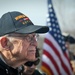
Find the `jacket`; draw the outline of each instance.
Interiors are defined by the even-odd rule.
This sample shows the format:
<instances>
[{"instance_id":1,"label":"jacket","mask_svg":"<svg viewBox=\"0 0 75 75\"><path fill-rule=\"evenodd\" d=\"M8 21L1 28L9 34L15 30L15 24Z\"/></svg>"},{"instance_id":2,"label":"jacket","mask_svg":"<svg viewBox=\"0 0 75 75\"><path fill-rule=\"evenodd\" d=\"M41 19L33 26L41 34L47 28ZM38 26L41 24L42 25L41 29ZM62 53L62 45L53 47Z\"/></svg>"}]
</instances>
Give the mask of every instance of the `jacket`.
<instances>
[{"instance_id":1,"label":"jacket","mask_svg":"<svg viewBox=\"0 0 75 75\"><path fill-rule=\"evenodd\" d=\"M17 69L15 69L11 67L6 64L0 59L0 75L18 75L18 73Z\"/></svg>"}]
</instances>

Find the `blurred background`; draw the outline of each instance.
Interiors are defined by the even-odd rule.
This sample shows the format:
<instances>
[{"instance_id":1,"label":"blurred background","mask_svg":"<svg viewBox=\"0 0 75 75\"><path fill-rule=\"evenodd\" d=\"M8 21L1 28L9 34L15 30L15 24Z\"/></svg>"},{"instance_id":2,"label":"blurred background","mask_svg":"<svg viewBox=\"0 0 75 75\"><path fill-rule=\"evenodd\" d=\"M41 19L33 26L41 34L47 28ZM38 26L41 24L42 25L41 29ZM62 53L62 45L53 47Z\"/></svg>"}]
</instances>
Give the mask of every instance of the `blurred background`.
<instances>
[{"instance_id":1,"label":"blurred background","mask_svg":"<svg viewBox=\"0 0 75 75\"><path fill-rule=\"evenodd\" d=\"M46 23L46 17L48 9L47 4L47 0L0 0L0 11L1 9L0 14L0 18L4 13L12 11L18 11L23 13L29 17L35 25L44 25L45 27ZM62 33L65 33L70 35L74 37L75 39L75 24L74 26L75 22L75 0L52 0L53 2L54 7L58 20ZM40 34L38 40L39 38L38 42L38 46L42 51L43 46L43 42L45 35L46 34ZM70 45L70 47L74 53L75 51L75 44L71 44L73 45Z\"/></svg>"}]
</instances>

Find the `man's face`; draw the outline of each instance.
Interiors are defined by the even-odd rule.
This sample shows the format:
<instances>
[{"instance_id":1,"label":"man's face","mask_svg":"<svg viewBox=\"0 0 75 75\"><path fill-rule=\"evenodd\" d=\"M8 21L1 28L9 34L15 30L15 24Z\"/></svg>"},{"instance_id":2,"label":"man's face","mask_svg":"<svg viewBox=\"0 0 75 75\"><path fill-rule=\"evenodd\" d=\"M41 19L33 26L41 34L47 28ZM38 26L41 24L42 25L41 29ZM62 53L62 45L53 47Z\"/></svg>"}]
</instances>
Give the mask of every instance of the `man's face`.
<instances>
[{"instance_id":1,"label":"man's face","mask_svg":"<svg viewBox=\"0 0 75 75\"><path fill-rule=\"evenodd\" d=\"M34 65L33 65L30 67L25 66L24 69L25 67L24 74L27 75L32 75L35 70L36 66Z\"/></svg>"},{"instance_id":2,"label":"man's face","mask_svg":"<svg viewBox=\"0 0 75 75\"><path fill-rule=\"evenodd\" d=\"M33 34L25 34L27 35L21 34L23 35L19 34L15 34L14 37L14 39L12 41L13 47L12 51L12 55L16 57L20 60L22 61L23 59L23 61L26 60L28 61L33 60L35 59L36 47L37 45L36 36L33 32Z\"/></svg>"},{"instance_id":3,"label":"man's face","mask_svg":"<svg viewBox=\"0 0 75 75\"><path fill-rule=\"evenodd\" d=\"M29 61L27 62L23 65L24 67L23 75L32 75L36 69L36 66L39 64L40 60L39 58L36 58L35 61Z\"/></svg>"}]
</instances>

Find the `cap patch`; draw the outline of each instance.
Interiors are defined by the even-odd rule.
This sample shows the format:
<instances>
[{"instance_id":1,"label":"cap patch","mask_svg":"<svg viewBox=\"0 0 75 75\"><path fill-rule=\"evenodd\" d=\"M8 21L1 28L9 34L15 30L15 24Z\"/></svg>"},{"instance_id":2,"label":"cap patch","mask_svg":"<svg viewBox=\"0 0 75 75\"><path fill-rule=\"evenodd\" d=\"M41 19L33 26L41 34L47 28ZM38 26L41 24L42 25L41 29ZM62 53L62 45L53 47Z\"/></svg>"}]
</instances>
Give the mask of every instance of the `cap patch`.
<instances>
[{"instance_id":1,"label":"cap patch","mask_svg":"<svg viewBox=\"0 0 75 75\"><path fill-rule=\"evenodd\" d=\"M25 17L28 17L24 15L20 15L14 18L17 20L18 20Z\"/></svg>"},{"instance_id":2,"label":"cap patch","mask_svg":"<svg viewBox=\"0 0 75 75\"><path fill-rule=\"evenodd\" d=\"M20 22L25 25L29 24L27 23L31 23L31 22L28 17L24 17L24 18L19 20L19 22Z\"/></svg>"},{"instance_id":3,"label":"cap patch","mask_svg":"<svg viewBox=\"0 0 75 75\"><path fill-rule=\"evenodd\" d=\"M31 22L27 16L23 15L18 15L20 16L15 17L15 20L19 20L19 22L20 22L24 25L25 25Z\"/></svg>"}]
</instances>

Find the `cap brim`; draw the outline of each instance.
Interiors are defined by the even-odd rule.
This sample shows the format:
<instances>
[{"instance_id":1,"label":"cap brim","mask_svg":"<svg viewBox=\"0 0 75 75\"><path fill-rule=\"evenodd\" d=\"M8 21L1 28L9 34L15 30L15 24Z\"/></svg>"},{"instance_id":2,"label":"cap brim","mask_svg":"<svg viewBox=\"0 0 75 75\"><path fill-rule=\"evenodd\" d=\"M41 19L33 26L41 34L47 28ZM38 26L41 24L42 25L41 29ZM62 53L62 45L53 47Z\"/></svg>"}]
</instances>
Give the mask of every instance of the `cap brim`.
<instances>
[{"instance_id":1,"label":"cap brim","mask_svg":"<svg viewBox=\"0 0 75 75\"><path fill-rule=\"evenodd\" d=\"M24 29L24 27L14 32L18 33L22 33L24 34L31 33L45 33L49 31L49 27L45 26L40 26L36 25L38 26L34 25L30 25L26 27L26 25Z\"/></svg>"}]
</instances>

